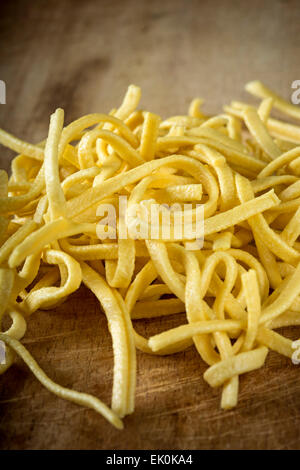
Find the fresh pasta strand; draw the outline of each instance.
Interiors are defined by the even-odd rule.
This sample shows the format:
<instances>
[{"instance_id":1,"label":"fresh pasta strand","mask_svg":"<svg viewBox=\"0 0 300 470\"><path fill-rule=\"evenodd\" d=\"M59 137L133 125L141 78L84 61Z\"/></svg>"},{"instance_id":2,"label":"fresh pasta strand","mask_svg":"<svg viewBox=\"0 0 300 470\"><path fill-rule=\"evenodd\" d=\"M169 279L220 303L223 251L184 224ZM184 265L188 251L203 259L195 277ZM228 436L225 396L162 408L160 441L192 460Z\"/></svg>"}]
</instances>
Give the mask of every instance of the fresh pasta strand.
<instances>
[{"instance_id":1,"label":"fresh pasta strand","mask_svg":"<svg viewBox=\"0 0 300 470\"><path fill-rule=\"evenodd\" d=\"M123 424L116 414L111 410L102 402L94 396L68 389L55 383L44 373L30 354L19 341L16 340L7 335L0 333L0 339L17 353L24 361L39 381L51 392L59 397L73 402L77 404L91 408L102 415L114 426L119 429L123 429Z\"/></svg>"}]
</instances>

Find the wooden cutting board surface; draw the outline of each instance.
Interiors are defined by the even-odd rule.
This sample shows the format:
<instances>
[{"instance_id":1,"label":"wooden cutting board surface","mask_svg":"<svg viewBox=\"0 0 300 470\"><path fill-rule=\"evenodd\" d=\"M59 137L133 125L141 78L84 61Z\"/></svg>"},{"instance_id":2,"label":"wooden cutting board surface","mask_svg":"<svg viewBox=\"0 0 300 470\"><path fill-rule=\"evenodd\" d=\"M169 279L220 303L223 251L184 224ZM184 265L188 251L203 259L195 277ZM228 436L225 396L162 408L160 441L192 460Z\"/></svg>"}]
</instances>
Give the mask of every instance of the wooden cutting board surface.
<instances>
[{"instance_id":1,"label":"wooden cutting board surface","mask_svg":"<svg viewBox=\"0 0 300 470\"><path fill-rule=\"evenodd\" d=\"M207 100L206 110L211 113L221 111L223 105L233 99L246 99L243 86L248 80L261 79L289 100L292 80L300 79L299 59L300 47L300 10L298 1L185 1L179 0L155 1L38 1L7 1L1 2L0 35L0 78L7 84L7 105L0 105L0 127L32 142L45 139L50 115L59 106L65 109L67 123L85 113L106 112L119 104L129 83L135 83L143 87L142 106L165 116L185 113L191 97L200 96ZM268 356L266 366L241 378L239 404L235 410L225 412L219 409L220 390L211 390L202 378L205 366L193 349L170 357L151 357L138 352L138 377L135 413L125 419L125 431L116 431L94 412L61 400L47 392L35 379L20 360L0 380L0 448L8 449L300 449L300 385L299 370L287 359L273 353ZM57 309L32 315L24 343L52 379L65 386L97 395L109 404L111 391L113 358L105 317L93 295L82 287ZM146 337L185 321L183 314L159 320L136 322L136 329ZM8 168L12 153L1 148L1 167Z\"/></svg>"}]
</instances>

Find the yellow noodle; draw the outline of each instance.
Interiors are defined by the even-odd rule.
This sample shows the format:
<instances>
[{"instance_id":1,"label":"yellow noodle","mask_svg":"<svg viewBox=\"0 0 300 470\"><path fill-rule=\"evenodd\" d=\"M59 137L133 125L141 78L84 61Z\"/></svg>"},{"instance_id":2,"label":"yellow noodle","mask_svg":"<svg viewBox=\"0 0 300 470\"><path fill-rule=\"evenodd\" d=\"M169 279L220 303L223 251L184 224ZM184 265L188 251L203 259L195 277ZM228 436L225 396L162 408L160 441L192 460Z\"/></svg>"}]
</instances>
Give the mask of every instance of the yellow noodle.
<instances>
[{"instance_id":1,"label":"yellow noodle","mask_svg":"<svg viewBox=\"0 0 300 470\"><path fill-rule=\"evenodd\" d=\"M44 373L30 354L19 341L4 334L0 333L0 339L17 353L24 361L40 382L50 391L59 397L85 407L94 409L94 410L102 415L112 424L119 429L123 428L122 422L115 413L111 410L102 402L94 396L68 389L59 385L54 382Z\"/></svg>"}]
</instances>

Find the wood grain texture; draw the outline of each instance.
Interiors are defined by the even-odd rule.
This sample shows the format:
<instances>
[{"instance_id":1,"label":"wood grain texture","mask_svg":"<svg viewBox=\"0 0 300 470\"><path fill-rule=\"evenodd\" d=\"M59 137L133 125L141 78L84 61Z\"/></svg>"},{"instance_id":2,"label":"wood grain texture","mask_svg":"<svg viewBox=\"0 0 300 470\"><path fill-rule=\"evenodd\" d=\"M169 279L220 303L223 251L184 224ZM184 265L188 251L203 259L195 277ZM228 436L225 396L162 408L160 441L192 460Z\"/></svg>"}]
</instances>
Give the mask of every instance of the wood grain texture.
<instances>
[{"instance_id":1,"label":"wood grain texture","mask_svg":"<svg viewBox=\"0 0 300 470\"><path fill-rule=\"evenodd\" d=\"M0 78L7 83L7 105L0 105L0 127L32 142L42 140L47 132L49 115L58 105L65 109L67 123L83 114L96 111L105 112L119 104L129 83L141 85L144 93L142 105L163 115L184 113L191 98L200 95L207 100L206 109L210 112L217 112L232 99L246 99L243 87L248 80L259 78L289 99L291 82L299 78L300 26L299 1L199 1L193 0L113 1L1 1L0 34ZM286 359L270 353L265 367L241 378L239 405L234 411L226 412L219 409L220 390L211 390L202 378L205 367L193 348L182 353L165 358L151 357L138 353L138 376L136 410L134 414L126 418L124 432L116 431L94 412L58 399L43 389L20 360L0 380L0 447L6 449L291 449L300 449L300 389L299 370ZM95 394L109 404L112 381L112 359L111 343L104 315L92 294L82 288L54 311L36 313L30 321L24 343L52 379L65 386ZM137 322L137 330L147 336L180 323L184 318L179 315L161 320ZM12 153L1 148L1 166L8 168Z\"/></svg>"}]
</instances>

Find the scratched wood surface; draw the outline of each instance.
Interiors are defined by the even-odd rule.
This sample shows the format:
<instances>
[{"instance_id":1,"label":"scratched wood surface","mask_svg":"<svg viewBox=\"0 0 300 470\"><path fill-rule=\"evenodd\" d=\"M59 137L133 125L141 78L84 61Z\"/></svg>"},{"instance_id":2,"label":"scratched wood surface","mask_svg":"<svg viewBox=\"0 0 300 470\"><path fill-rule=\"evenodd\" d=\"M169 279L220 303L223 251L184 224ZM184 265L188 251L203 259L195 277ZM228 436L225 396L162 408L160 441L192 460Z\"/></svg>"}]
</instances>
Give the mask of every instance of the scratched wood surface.
<instances>
[{"instance_id":1,"label":"scratched wood surface","mask_svg":"<svg viewBox=\"0 0 300 470\"><path fill-rule=\"evenodd\" d=\"M0 34L0 78L7 84L7 105L0 105L0 126L27 140L37 142L46 136L49 115L58 105L65 109L67 123L85 113L98 111L105 112L118 105L129 83L141 84L144 93L142 105L163 115L184 113L191 97L200 95L207 99L206 109L210 112L221 111L221 105L233 99L246 99L243 83L256 78L263 80L288 99L291 93L291 81L299 79L300 27L299 1L181 1L120 1L9 1L1 1ZM205 367L193 348L168 358L151 357L138 353L138 377L135 413L125 419L125 430L120 432L113 429L95 413L59 399L47 392L32 376L20 360L0 380L0 448L7 449L300 449L300 389L299 370L286 359L271 353L265 367L241 378L239 405L235 410L224 412L219 409L220 392L209 388L202 378ZM112 381L112 357L111 342L103 313L91 293L82 287L57 309L35 314L30 320L24 343L50 377L62 385L97 395L109 404ZM137 330L147 336L184 322L182 314L161 320L136 322ZM7 168L13 153L1 148L1 166Z\"/></svg>"}]
</instances>

